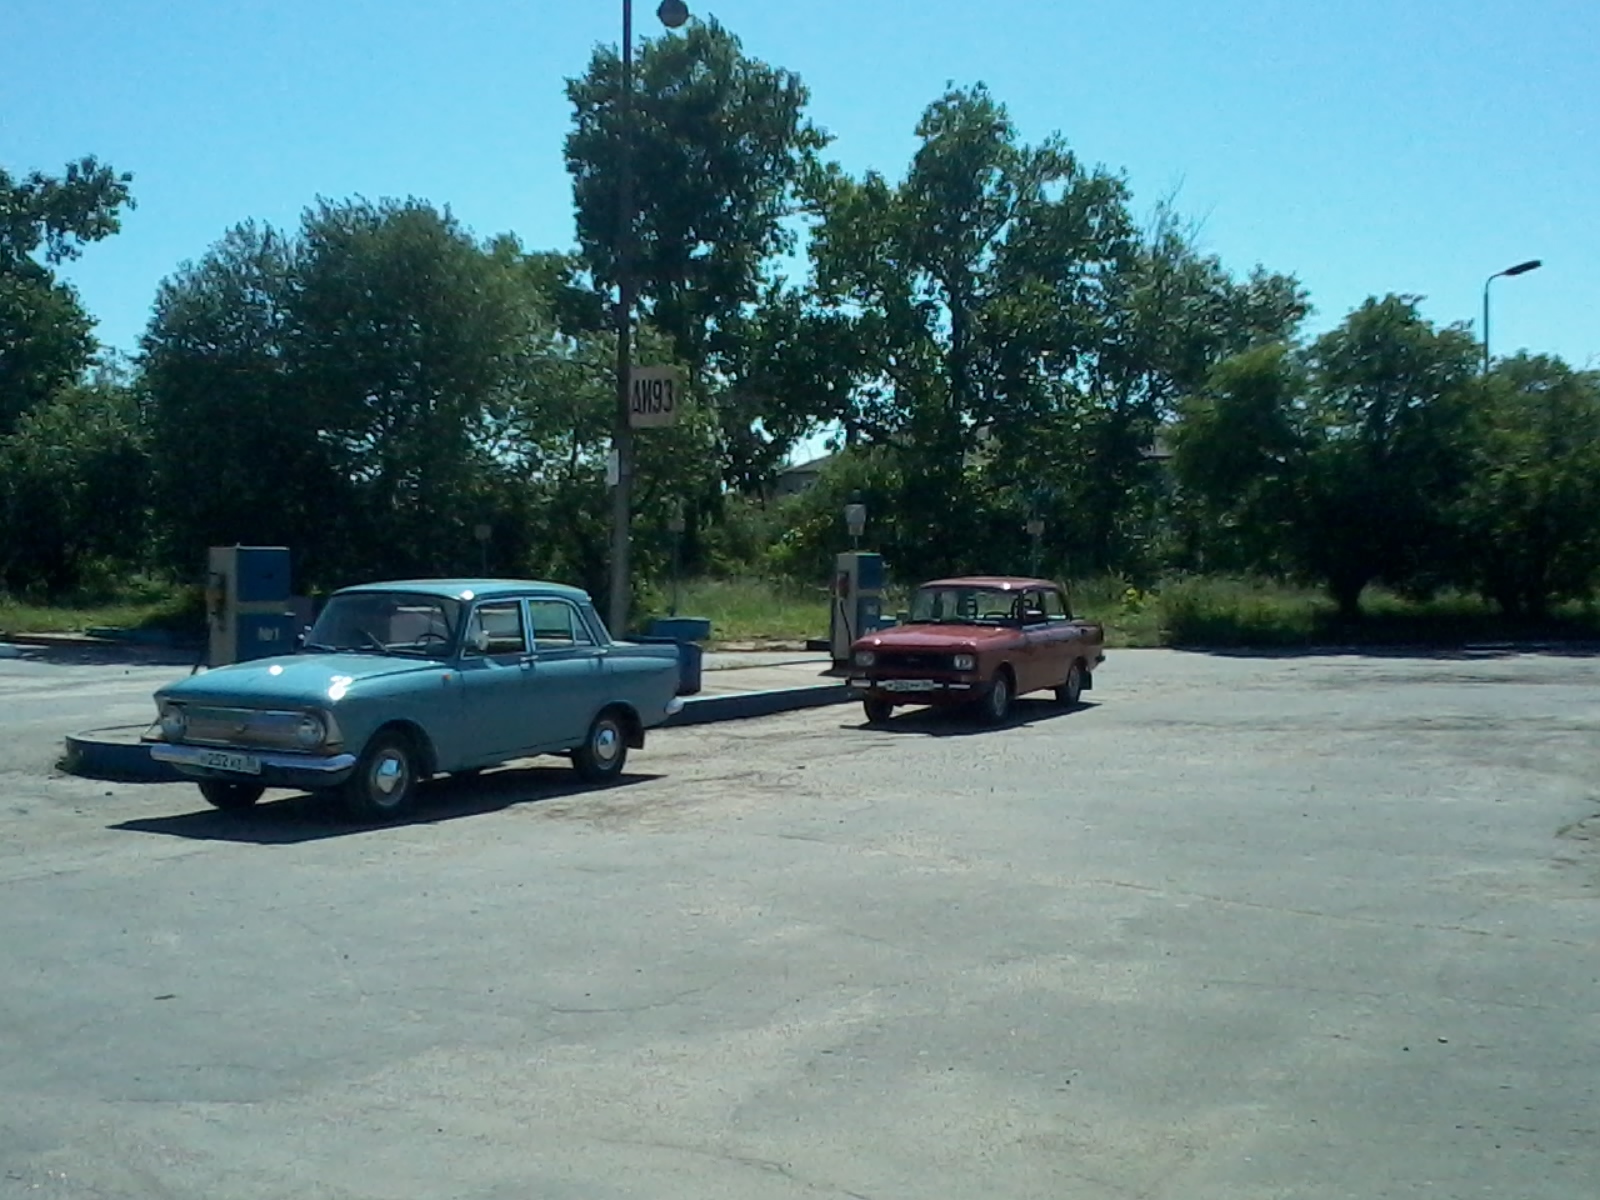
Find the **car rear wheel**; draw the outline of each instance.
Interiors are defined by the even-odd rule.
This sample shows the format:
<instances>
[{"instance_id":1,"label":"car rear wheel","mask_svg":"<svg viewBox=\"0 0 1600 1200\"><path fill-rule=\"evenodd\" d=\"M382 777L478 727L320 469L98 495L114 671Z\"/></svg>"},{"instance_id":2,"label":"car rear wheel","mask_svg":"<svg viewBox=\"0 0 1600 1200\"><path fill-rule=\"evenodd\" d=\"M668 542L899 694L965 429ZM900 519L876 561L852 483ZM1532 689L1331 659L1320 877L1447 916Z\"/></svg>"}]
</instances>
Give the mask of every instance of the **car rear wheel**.
<instances>
[{"instance_id":1,"label":"car rear wheel","mask_svg":"<svg viewBox=\"0 0 1600 1200\"><path fill-rule=\"evenodd\" d=\"M218 779L208 779L197 782L205 800L220 811L245 811L254 806L263 794L264 786L252 783L244 783Z\"/></svg>"},{"instance_id":2,"label":"car rear wheel","mask_svg":"<svg viewBox=\"0 0 1600 1200\"><path fill-rule=\"evenodd\" d=\"M1068 707L1076 706L1080 700L1083 684L1083 674L1081 666L1078 662L1074 662L1069 669L1067 677L1063 684L1055 688L1055 695L1059 704Z\"/></svg>"},{"instance_id":3,"label":"car rear wheel","mask_svg":"<svg viewBox=\"0 0 1600 1200\"><path fill-rule=\"evenodd\" d=\"M354 773L341 789L343 805L350 816L361 821L380 821L393 820L404 814L411 806L419 780L416 751L410 739L397 731L386 731L378 734L369 742L358 763Z\"/></svg>"},{"instance_id":4,"label":"car rear wheel","mask_svg":"<svg viewBox=\"0 0 1600 1200\"><path fill-rule=\"evenodd\" d=\"M988 691L980 703L980 712L984 720L990 724L1001 724L1010 716L1013 698L1013 685L1009 671L1002 669L995 676Z\"/></svg>"},{"instance_id":5,"label":"car rear wheel","mask_svg":"<svg viewBox=\"0 0 1600 1200\"><path fill-rule=\"evenodd\" d=\"M626 763L628 748L627 730L621 714L613 709L599 714L593 722L583 743L573 751L572 762L579 776L587 782L600 783L611 781L620 775Z\"/></svg>"},{"instance_id":6,"label":"car rear wheel","mask_svg":"<svg viewBox=\"0 0 1600 1200\"><path fill-rule=\"evenodd\" d=\"M878 697L869 697L864 699L863 704L864 713L867 721L874 724L886 722L891 719L895 706L888 700Z\"/></svg>"}]
</instances>

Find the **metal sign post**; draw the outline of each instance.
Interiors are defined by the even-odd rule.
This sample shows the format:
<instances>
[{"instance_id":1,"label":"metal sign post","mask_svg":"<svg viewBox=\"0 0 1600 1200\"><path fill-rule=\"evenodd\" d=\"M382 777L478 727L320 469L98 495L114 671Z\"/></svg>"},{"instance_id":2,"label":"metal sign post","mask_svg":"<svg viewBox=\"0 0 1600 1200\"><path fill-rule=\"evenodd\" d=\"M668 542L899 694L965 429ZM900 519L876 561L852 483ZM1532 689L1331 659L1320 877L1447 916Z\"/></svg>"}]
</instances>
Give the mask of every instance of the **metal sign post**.
<instances>
[{"instance_id":1,"label":"metal sign post","mask_svg":"<svg viewBox=\"0 0 1600 1200\"><path fill-rule=\"evenodd\" d=\"M682 389L682 371L674 366L635 366L630 373L629 407L629 423L632 428L647 428L670 427L676 423Z\"/></svg>"}]
</instances>

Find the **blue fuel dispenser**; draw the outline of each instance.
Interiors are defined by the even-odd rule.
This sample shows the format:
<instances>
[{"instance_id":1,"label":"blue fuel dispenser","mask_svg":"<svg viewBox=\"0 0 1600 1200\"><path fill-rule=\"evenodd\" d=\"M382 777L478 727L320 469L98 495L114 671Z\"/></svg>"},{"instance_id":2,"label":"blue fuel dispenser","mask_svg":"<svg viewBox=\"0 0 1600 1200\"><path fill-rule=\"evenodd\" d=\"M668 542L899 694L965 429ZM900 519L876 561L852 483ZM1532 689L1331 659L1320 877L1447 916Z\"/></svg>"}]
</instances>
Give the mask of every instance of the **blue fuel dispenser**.
<instances>
[{"instance_id":1,"label":"blue fuel dispenser","mask_svg":"<svg viewBox=\"0 0 1600 1200\"><path fill-rule=\"evenodd\" d=\"M296 644L290 597L290 559L287 547L210 547L206 593L209 637L207 664L212 667L293 652Z\"/></svg>"},{"instance_id":2,"label":"blue fuel dispenser","mask_svg":"<svg viewBox=\"0 0 1600 1200\"><path fill-rule=\"evenodd\" d=\"M856 638L880 628L885 575L882 556L876 552L849 551L837 555L832 598L829 641L833 660L839 665L849 661L851 644Z\"/></svg>"}]
</instances>

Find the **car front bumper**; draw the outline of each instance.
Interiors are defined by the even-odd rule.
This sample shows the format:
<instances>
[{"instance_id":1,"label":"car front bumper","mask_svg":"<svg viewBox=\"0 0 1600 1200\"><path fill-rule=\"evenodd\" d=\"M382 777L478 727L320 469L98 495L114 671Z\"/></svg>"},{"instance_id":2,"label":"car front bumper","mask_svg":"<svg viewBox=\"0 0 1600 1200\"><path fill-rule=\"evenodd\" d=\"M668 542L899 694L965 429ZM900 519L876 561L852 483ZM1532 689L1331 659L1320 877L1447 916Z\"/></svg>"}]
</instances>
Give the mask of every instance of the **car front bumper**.
<instances>
[{"instance_id":1,"label":"car front bumper","mask_svg":"<svg viewBox=\"0 0 1600 1200\"><path fill-rule=\"evenodd\" d=\"M986 690L983 684L971 681L918 678L874 678L857 676L848 680L848 686L862 696L888 700L895 703L918 704L963 703L974 699Z\"/></svg>"},{"instance_id":2,"label":"car front bumper","mask_svg":"<svg viewBox=\"0 0 1600 1200\"><path fill-rule=\"evenodd\" d=\"M154 742L149 746L152 760L170 764L189 777L197 779L217 779L243 783L253 782L272 787L313 789L334 787L347 780L354 771L357 760L354 754L318 755L276 751L272 752L163 742ZM244 771L223 768L209 764L218 754L234 756L251 761L259 767L259 771Z\"/></svg>"}]
</instances>

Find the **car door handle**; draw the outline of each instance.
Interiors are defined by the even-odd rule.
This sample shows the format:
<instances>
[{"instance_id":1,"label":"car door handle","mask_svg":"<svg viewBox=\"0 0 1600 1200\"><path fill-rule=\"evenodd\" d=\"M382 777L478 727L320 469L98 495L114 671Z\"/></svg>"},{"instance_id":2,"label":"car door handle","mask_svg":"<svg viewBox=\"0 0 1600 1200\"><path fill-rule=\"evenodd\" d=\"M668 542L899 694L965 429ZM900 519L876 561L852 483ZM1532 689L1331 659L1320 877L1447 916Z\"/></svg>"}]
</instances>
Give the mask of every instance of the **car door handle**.
<instances>
[{"instance_id":1,"label":"car door handle","mask_svg":"<svg viewBox=\"0 0 1600 1200\"><path fill-rule=\"evenodd\" d=\"M535 656L529 655L524 655L520 660L520 665L523 670L530 670L534 668L537 660Z\"/></svg>"}]
</instances>

